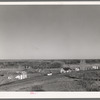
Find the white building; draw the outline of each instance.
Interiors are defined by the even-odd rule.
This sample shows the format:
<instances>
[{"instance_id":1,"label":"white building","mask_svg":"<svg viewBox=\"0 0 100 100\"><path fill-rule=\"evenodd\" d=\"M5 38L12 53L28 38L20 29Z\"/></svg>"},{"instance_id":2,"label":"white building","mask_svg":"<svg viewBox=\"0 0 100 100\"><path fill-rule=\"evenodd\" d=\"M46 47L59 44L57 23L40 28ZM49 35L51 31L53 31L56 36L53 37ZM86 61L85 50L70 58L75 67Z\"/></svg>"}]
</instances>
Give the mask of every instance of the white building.
<instances>
[{"instance_id":1,"label":"white building","mask_svg":"<svg viewBox=\"0 0 100 100\"><path fill-rule=\"evenodd\" d=\"M75 68L75 71L80 71L80 68Z\"/></svg>"},{"instance_id":2,"label":"white building","mask_svg":"<svg viewBox=\"0 0 100 100\"><path fill-rule=\"evenodd\" d=\"M68 73L72 71L70 68L61 68L60 73Z\"/></svg>"},{"instance_id":3,"label":"white building","mask_svg":"<svg viewBox=\"0 0 100 100\"><path fill-rule=\"evenodd\" d=\"M52 76L52 73L48 73L47 76Z\"/></svg>"},{"instance_id":4,"label":"white building","mask_svg":"<svg viewBox=\"0 0 100 100\"><path fill-rule=\"evenodd\" d=\"M21 80L27 78L27 72L23 71L22 72L18 73L20 72L14 73L12 75L8 76L9 81L10 80L13 79L17 79Z\"/></svg>"},{"instance_id":5,"label":"white building","mask_svg":"<svg viewBox=\"0 0 100 100\"><path fill-rule=\"evenodd\" d=\"M22 70L21 74L16 76L15 78L19 79L23 79L27 78L27 72L23 71Z\"/></svg>"},{"instance_id":6,"label":"white building","mask_svg":"<svg viewBox=\"0 0 100 100\"><path fill-rule=\"evenodd\" d=\"M92 69L99 69L98 66L92 66Z\"/></svg>"}]
</instances>

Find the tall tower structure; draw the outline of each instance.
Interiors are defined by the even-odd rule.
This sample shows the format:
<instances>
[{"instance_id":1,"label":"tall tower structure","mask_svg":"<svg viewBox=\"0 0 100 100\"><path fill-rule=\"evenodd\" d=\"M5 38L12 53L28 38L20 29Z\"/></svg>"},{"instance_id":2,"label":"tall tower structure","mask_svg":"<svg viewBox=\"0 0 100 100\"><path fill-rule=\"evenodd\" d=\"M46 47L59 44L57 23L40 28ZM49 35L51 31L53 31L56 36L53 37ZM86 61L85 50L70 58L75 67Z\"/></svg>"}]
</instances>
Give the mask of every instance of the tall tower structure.
<instances>
[{"instance_id":1,"label":"tall tower structure","mask_svg":"<svg viewBox=\"0 0 100 100\"><path fill-rule=\"evenodd\" d=\"M86 68L86 63L85 59L81 59L80 62L80 68L81 70L85 70Z\"/></svg>"}]
</instances>

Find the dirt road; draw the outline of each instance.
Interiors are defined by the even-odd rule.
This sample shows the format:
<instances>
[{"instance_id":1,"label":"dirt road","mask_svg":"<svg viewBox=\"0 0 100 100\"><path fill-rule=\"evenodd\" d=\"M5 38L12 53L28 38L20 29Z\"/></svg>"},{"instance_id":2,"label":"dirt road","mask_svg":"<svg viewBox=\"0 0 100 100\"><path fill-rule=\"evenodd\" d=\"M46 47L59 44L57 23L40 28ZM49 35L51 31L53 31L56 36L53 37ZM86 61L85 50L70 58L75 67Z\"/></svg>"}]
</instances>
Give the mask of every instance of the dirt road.
<instances>
[{"instance_id":1,"label":"dirt road","mask_svg":"<svg viewBox=\"0 0 100 100\"><path fill-rule=\"evenodd\" d=\"M64 77L63 75L59 74L55 75L49 76L39 76L26 79L22 80L20 80L13 82L2 85L0 85L0 91L16 91L20 89L20 88L24 88L30 86L40 85L44 84L44 83L49 81L50 80L55 80L53 79Z\"/></svg>"}]
</instances>

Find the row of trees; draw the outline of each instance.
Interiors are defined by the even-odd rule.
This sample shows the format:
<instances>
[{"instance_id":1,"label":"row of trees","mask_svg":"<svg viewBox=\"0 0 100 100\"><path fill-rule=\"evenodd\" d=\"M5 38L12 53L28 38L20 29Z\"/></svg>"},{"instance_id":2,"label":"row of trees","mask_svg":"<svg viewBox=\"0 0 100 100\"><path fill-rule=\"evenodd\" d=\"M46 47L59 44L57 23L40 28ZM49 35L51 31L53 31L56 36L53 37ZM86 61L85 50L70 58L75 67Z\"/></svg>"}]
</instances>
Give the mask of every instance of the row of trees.
<instances>
[{"instance_id":1,"label":"row of trees","mask_svg":"<svg viewBox=\"0 0 100 100\"><path fill-rule=\"evenodd\" d=\"M35 69L38 68L59 68L64 64L68 65L66 64L70 65L68 64L82 64L80 63L84 60L62 60L58 61L54 60L56 61L27 61L23 62L25 61L19 62L0 62L0 67L3 68L9 67L7 68L11 67L24 66L30 66L30 67ZM87 64L97 63L100 63L100 60L96 59L98 60L85 60L83 61Z\"/></svg>"}]
</instances>

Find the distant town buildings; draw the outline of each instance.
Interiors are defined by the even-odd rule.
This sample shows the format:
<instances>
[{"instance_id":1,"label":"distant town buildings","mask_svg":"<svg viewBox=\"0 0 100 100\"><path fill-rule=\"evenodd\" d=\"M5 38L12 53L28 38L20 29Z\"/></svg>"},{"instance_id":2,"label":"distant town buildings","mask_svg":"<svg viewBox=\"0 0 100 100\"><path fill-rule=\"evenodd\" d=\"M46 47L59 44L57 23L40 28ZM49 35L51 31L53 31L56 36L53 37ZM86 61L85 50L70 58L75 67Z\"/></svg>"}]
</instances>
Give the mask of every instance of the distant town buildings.
<instances>
[{"instance_id":1,"label":"distant town buildings","mask_svg":"<svg viewBox=\"0 0 100 100\"><path fill-rule=\"evenodd\" d=\"M99 67L97 66L92 66L92 69L99 69Z\"/></svg>"},{"instance_id":2,"label":"distant town buildings","mask_svg":"<svg viewBox=\"0 0 100 100\"><path fill-rule=\"evenodd\" d=\"M17 71L16 73L13 73L10 75L8 77L9 80L14 79L12 80L16 79L21 80L27 78L27 72L23 71L19 72L21 71Z\"/></svg>"}]
</instances>

